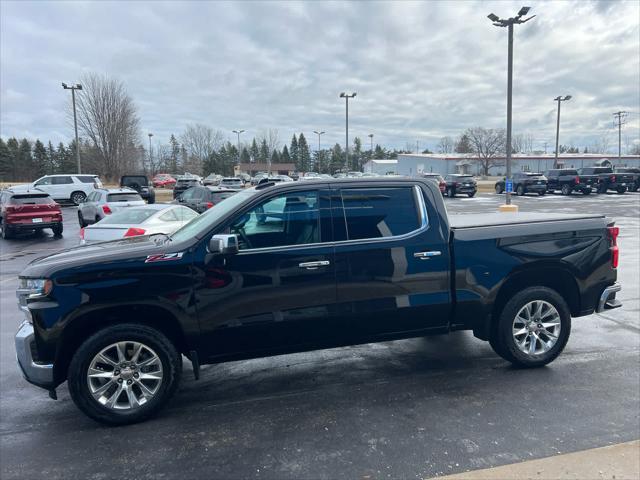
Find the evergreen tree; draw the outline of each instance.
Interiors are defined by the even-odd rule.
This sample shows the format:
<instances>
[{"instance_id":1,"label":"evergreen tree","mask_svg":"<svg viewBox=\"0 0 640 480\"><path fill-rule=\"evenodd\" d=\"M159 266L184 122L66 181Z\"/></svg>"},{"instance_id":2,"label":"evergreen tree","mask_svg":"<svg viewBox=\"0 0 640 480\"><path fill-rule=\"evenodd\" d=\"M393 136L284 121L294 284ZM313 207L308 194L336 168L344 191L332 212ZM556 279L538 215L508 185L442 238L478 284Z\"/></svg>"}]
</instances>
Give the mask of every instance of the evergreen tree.
<instances>
[{"instance_id":1,"label":"evergreen tree","mask_svg":"<svg viewBox=\"0 0 640 480\"><path fill-rule=\"evenodd\" d=\"M299 158L298 145L298 141L296 135L294 134L292 138L289 151L291 163L295 163L296 169L298 166Z\"/></svg>"},{"instance_id":2,"label":"evergreen tree","mask_svg":"<svg viewBox=\"0 0 640 480\"><path fill-rule=\"evenodd\" d=\"M260 154L258 146L255 138L254 136L250 150L250 156L254 163L259 161Z\"/></svg>"},{"instance_id":3,"label":"evergreen tree","mask_svg":"<svg viewBox=\"0 0 640 480\"><path fill-rule=\"evenodd\" d=\"M362 168L362 142L359 137L355 137L354 142L353 149L351 153L351 160L352 162L351 167L353 170L360 171Z\"/></svg>"},{"instance_id":4,"label":"evergreen tree","mask_svg":"<svg viewBox=\"0 0 640 480\"><path fill-rule=\"evenodd\" d=\"M274 150L272 153L271 157L270 162L272 165L278 163L280 163L280 156L277 150Z\"/></svg>"},{"instance_id":5,"label":"evergreen tree","mask_svg":"<svg viewBox=\"0 0 640 480\"><path fill-rule=\"evenodd\" d=\"M167 165L168 172L172 174L176 174L179 169L180 147L179 143L174 135L175 134L171 134L169 142L170 144L170 152L169 161Z\"/></svg>"},{"instance_id":6,"label":"evergreen tree","mask_svg":"<svg viewBox=\"0 0 640 480\"><path fill-rule=\"evenodd\" d=\"M51 141L49 140L47 150L47 174L54 174L57 170L57 157L55 149Z\"/></svg>"},{"instance_id":7,"label":"evergreen tree","mask_svg":"<svg viewBox=\"0 0 640 480\"><path fill-rule=\"evenodd\" d=\"M9 149L6 144L4 140L0 137L0 181L5 182L11 180L10 176L12 172L12 161Z\"/></svg>"},{"instance_id":8,"label":"evergreen tree","mask_svg":"<svg viewBox=\"0 0 640 480\"><path fill-rule=\"evenodd\" d=\"M32 153L32 147L30 142L25 137L20 142L19 146L17 164L17 174L20 180L29 180L35 177L35 171Z\"/></svg>"},{"instance_id":9,"label":"evergreen tree","mask_svg":"<svg viewBox=\"0 0 640 480\"><path fill-rule=\"evenodd\" d=\"M336 143L331 152L331 156L329 169L329 173L335 173L343 167L344 163L344 153L339 143Z\"/></svg>"},{"instance_id":10,"label":"evergreen tree","mask_svg":"<svg viewBox=\"0 0 640 480\"><path fill-rule=\"evenodd\" d=\"M48 159L47 150L43 143L38 139L37 139L34 145L33 154L34 169L33 174L34 178L43 176L48 173Z\"/></svg>"},{"instance_id":11,"label":"evergreen tree","mask_svg":"<svg viewBox=\"0 0 640 480\"><path fill-rule=\"evenodd\" d=\"M67 168L71 160L70 153L61 141L58 146L56 151L56 155L57 173L68 173Z\"/></svg>"},{"instance_id":12,"label":"evergreen tree","mask_svg":"<svg viewBox=\"0 0 640 480\"><path fill-rule=\"evenodd\" d=\"M270 157L269 152L269 148L267 144L266 139L263 139L260 146L259 155L259 163L267 163Z\"/></svg>"},{"instance_id":13,"label":"evergreen tree","mask_svg":"<svg viewBox=\"0 0 640 480\"><path fill-rule=\"evenodd\" d=\"M249 152L246 147L244 147L242 148L241 159L241 163L244 164L248 164L251 162L251 158Z\"/></svg>"},{"instance_id":14,"label":"evergreen tree","mask_svg":"<svg viewBox=\"0 0 640 480\"><path fill-rule=\"evenodd\" d=\"M463 134L458 140L455 147L455 152L465 154L469 153L473 153L473 146L469 137L467 134Z\"/></svg>"},{"instance_id":15,"label":"evergreen tree","mask_svg":"<svg viewBox=\"0 0 640 480\"><path fill-rule=\"evenodd\" d=\"M387 155L386 154L385 150L378 144L376 144L376 146L374 150L374 156L373 154L374 159L385 159Z\"/></svg>"},{"instance_id":16,"label":"evergreen tree","mask_svg":"<svg viewBox=\"0 0 640 480\"><path fill-rule=\"evenodd\" d=\"M309 147L307 143L306 139L303 133L300 133L298 141L298 161L297 170L301 172L306 172L310 170L311 164L311 157Z\"/></svg>"},{"instance_id":17,"label":"evergreen tree","mask_svg":"<svg viewBox=\"0 0 640 480\"><path fill-rule=\"evenodd\" d=\"M291 163L291 159L288 148L286 145L284 145L281 156L280 156L282 164L283 163Z\"/></svg>"},{"instance_id":18,"label":"evergreen tree","mask_svg":"<svg viewBox=\"0 0 640 480\"><path fill-rule=\"evenodd\" d=\"M7 143L7 147L9 154L9 169L8 176L11 181L14 181L18 179L18 168L19 148L19 144L16 138L13 137L8 139Z\"/></svg>"}]
</instances>

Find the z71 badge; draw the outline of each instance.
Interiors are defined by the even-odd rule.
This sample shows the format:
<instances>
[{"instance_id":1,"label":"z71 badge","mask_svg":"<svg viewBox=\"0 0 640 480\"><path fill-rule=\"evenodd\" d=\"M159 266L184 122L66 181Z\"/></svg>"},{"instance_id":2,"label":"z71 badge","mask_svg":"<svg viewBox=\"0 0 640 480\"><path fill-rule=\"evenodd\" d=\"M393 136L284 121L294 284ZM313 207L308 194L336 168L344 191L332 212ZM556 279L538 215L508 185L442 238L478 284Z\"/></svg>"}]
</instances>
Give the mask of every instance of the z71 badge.
<instances>
[{"instance_id":1,"label":"z71 badge","mask_svg":"<svg viewBox=\"0 0 640 480\"><path fill-rule=\"evenodd\" d=\"M178 260L182 258L184 252L177 252L179 253L158 254L148 255L145 261L145 263L161 262L168 261Z\"/></svg>"}]
</instances>

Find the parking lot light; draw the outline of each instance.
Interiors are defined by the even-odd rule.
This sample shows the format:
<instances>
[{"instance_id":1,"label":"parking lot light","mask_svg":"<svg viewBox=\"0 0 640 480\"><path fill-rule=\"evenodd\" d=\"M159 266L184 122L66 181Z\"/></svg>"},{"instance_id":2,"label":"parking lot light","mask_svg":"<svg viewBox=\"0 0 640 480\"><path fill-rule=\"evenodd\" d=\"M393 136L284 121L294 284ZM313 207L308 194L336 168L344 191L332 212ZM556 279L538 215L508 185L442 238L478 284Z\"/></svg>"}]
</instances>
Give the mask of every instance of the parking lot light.
<instances>
[{"instance_id":1,"label":"parking lot light","mask_svg":"<svg viewBox=\"0 0 640 480\"><path fill-rule=\"evenodd\" d=\"M69 86L64 82L62 82L63 89L72 91L72 97L73 111L74 121L75 139L76 149L77 171L78 175L81 173L80 150L77 122L76 108L75 95L75 90L82 90L82 85L78 83L74 85Z\"/></svg>"},{"instance_id":2,"label":"parking lot light","mask_svg":"<svg viewBox=\"0 0 640 480\"><path fill-rule=\"evenodd\" d=\"M559 143L559 137L560 115L560 110L561 102L570 100L572 97L571 95L567 95L563 97L559 96L553 100L558 102L557 111L557 117L556 140L555 150L554 165L554 169L558 168Z\"/></svg>"}]
</instances>

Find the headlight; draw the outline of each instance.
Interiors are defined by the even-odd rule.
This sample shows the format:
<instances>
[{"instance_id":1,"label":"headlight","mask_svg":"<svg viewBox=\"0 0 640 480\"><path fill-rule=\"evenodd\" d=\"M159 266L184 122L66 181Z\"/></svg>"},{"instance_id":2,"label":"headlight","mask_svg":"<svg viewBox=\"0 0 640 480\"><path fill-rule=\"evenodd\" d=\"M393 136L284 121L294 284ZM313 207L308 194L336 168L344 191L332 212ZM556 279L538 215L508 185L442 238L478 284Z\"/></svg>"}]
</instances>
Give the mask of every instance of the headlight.
<instances>
[{"instance_id":1,"label":"headlight","mask_svg":"<svg viewBox=\"0 0 640 480\"><path fill-rule=\"evenodd\" d=\"M40 279L24 278L20 278L20 289L24 290L29 292L29 296L34 295L48 295L52 288L52 281L48 279Z\"/></svg>"}]
</instances>

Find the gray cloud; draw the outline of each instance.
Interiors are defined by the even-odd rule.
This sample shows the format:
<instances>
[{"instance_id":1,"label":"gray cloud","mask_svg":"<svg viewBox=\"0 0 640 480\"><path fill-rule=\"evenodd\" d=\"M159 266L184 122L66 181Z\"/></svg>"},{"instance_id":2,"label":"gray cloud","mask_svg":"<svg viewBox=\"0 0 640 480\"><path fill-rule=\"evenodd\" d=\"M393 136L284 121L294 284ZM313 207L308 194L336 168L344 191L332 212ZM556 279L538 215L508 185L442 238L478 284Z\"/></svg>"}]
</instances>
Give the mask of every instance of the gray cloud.
<instances>
[{"instance_id":1,"label":"gray cloud","mask_svg":"<svg viewBox=\"0 0 640 480\"><path fill-rule=\"evenodd\" d=\"M187 123L201 122L226 132L243 127L249 137L267 128L278 128L281 139L287 142L295 130L311 137L314 129L326 130L325 144L344 141L344 102L337 97L340 91L358 91L358 95L350 104L350 137L375 133L375 141L390 147L404 147L407 143L433 147L441 135L456 135L469 126L505 127L506 31L492 26L485 16L491 11L506 17L518 10L522 2L234 2L4 2L0 6L0 135L68 141L73 136L64 111L70 100L59 82L76 80L86 71L105 73L123 80L139 108L143 130L165 143L171 133L179 134ZM514 77L514 131L533 134L540 144L553 141L555 129L555 96L569 93L575 97L563 107L562 142L587 145L604 135L615 138L611 113L619 109L634 111L625 127L626 134L638 139L640 103L640 5L636 2L534 2L532 12L539 15L528 24L516 27Z\"/></svg>"}]
</instances>

